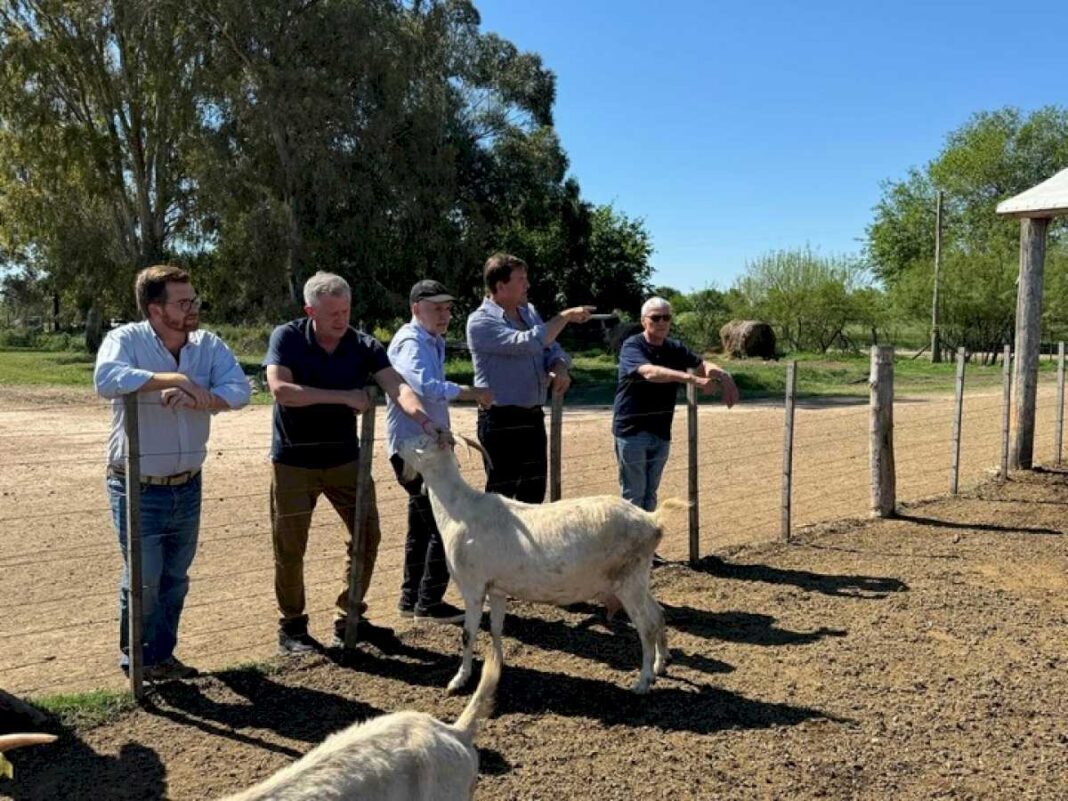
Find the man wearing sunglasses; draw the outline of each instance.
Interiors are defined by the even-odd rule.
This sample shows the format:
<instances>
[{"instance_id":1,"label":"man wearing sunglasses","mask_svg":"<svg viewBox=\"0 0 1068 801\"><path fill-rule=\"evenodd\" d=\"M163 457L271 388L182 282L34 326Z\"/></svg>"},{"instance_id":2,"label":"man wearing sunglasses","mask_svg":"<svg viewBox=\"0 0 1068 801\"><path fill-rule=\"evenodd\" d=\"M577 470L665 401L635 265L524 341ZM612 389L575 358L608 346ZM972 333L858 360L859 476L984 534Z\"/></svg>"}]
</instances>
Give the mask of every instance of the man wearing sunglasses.
<instances>
[{"instance_id":1,"label":"man wearing sunglasses","mask_svg":"<svg viewBox=\"0 0 1068 801\"><path fill-rule=\"evenodd\" d=\"M672 423L679 384L693 384L707 395L719 389L725 404L730 408L738 399L738 391L731 376L715 364L705 361L679 341L668 337L672 320L671 306L664 298L654 297L644 303L641 310L642 332L625 339L620 350L617 391L613 409L613 428L622 497L649 512L656 508L658 487L669 455Z\"/></svg>"},{"instance_id":2,"label":"man wearing sunglasses","mask_svg":"<svg viewBox=\"0 0 1068 801\"><path fill-rule=\"evenodd\" d=\"M179 622L189 585L188 572L196 551L201 507L201 468L205 459L212 412L241 408L249 402L250 386L236 358L223 341L210 332L198 330L200 302L185 271L166 264L144 268L136 277L135 294L143 322L127 324L108 333L98 351L94 376L97 393L112 400L112 422L108 445L107 489L124 563L120 587L120 667L128 670L128 643L129 569L126 537L125 410L122 396L138 392L138 426L140 442L140 530L142 545L144 678L153 681L188 678L198 672L174 658Z\"/></svg>"}]
</instances>

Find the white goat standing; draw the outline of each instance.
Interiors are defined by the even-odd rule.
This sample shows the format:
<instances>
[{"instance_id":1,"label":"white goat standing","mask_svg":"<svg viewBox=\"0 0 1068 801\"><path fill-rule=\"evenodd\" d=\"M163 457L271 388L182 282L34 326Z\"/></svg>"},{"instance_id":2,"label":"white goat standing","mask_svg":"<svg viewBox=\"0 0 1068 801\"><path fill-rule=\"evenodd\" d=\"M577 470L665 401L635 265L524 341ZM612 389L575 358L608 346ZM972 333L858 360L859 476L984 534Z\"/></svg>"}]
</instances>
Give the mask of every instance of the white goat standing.
<instances>
[{"instance_id":1,"label":"white goat standing","mask_svg":"<svg viewBox=\"0 0 1068 801\"><path fill-rule=\"evenodd\" d=\"M258 785L223 801L405 801L471 801L478 774L478 754L472 743L480 721L491 714L494 694L499 680L503 655L492 647L476 691L454 725L446 724L425 713L402 711L382 716L334 734L299 760Z\"/></svg>"},{"instance_id":2,"label":"white goat standing","mask_svg":"<svg viewBox=\"0 0 1068 801\"><path fill-rule=\"evenodd\" d=\"M651 514L616 496L598 496L563 500L546 504L528 504L475 489L464 481L452 450L437 447L428 436L400 443L399 450L408 470L422 474L444 544L451 575L465 603L463 664L448 686L449 693L459 691L471 677L473 647L487 593L489 597L494 650L499 650L507 597L563 605L597 598L605 602L617 597L637 629L642 643L642 668L633 691L647 693L655 675L663 675L669 657L662 610L648 589L652 557L662 535L660 516L665 507L687 507L683 501L669 500ZM481 445L463 438L469 444L482 451Z\"/></svg>"}]
</instances>

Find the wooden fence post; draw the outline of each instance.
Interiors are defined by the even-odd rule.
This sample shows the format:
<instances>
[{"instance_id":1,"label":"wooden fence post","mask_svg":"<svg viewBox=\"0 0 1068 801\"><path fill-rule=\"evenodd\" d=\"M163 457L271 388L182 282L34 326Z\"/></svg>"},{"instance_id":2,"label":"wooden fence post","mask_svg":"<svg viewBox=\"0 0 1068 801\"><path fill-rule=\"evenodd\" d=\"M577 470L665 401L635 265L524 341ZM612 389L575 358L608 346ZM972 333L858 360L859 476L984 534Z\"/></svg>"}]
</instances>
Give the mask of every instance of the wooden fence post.
<instances>
[{"instance_id":1,"label":"wooden fence post","mask_svg":"<svg viewBox=\"0 0 1068 801\"><path fill-rule=\"evenodd\" d=\"M963 399L965 372L965 347L959 347L957 351L957 360L954 415L953 419L952 436L951 465L950 490L951 496L959 493L959 470L961 439Z\"/></svg>"},{"instance_id":2,"label":"wooden fence post","mask_svg":"<svg viewBox=\"0 0 1068 801\"><path fill-rule=\"evenodd\" d=\"M888 517L894 514L896 503L896 478L893 441L893 367L894 351L892 346L876 346L871 349L870 396L870 457L872 513L873 517Z\"/></svg>"},{"instance_id":3,"label":"wooden fence post","mask_svg":"<svg viewBox=\"0 0 1068 801\"><path fill-rule=\"evenodd\" d=\"M792 361L787 364L785 395L785 413L783 455L781 532L784 541L789 543L791 536L792 486L792 463L794 431L796 380L796 361Z\"/></svg>"},{"instance_id":4,"label":"wooden fence post","mask_svg":"<svg viewBox=\"0 0 1068 801\"><path fill-rule=\"evenodd\" d=\"M688 457L688 473L689 483L688 488L689 514L689 562L691 566L696 565L700 557L699 528L699 521L698 454L698 413L696 386L688 383L687 387Z\"/></svg>"},{"instance_id":5,"label":"wooden fence post","mask_svg":"<svg viewBox=\"0 0 1068 801\"><path fill-rule=\"evenodd\" d=\"M563 394L553 392L551 396L550 439L550 461L549 465L550 475L550 502L560 500L562 496L562 406Z\"/></svg>"},{"instance_id":6,"label":"wooden fence post","mask_svg":"<svg viewBox=\"0 0 1068 801\"><path fill-rule=\"evenodd\" d=\"M1005 345L1003 351L1003 391L1002 414L1002 434L1000 460L999 477L1002 481L1007 480L1008 476L1011 415L1012 369L1013 358L1011 345Z\"/></svg>"},{"instance_id":7,"label":"wooden fence post","mask_svg":"<svg viewBox=\"0 0 1068 801\"><path fill-rule=\"evenodd\" d=\"M366 387L370 406L360 417L360 442L356 490L354 530L350 550L350 570L346 625L344 635L344 647L346 651L354 649L358 642L358 624L360 616L360 600L364 589L362 585L364 566L364 544L371 503L371 472L373 452L377 391L375 387Z\"/></svg>"},{"instance_id":8,"label":"wooden fence post","mask_svg":"<svg viewBox=\"0 0 1068 801\"><path fill-rule=\"evenodd\" d=\"M133 392L123 396L126 445L125 465L126 493L126 529L129 593L127 609L128 613L128 667L131 691L138 702L144 698L143 667L143 584L142 553L140 531L140 490L139 393Z\"/></svg>"},{"instance_id":9,"label":"wooden fence post","mask_svg":"<svg viewBox=\"0 0 1068 801\"><path fill-rule=\"evenodd\" d=\"M1058 345L1057 388L1057 408L1055 438L1055 465L1059 468L1062 464L1064 420L1065 370L1065 342L1061 341Z\"/></svg>"}]
</instances>

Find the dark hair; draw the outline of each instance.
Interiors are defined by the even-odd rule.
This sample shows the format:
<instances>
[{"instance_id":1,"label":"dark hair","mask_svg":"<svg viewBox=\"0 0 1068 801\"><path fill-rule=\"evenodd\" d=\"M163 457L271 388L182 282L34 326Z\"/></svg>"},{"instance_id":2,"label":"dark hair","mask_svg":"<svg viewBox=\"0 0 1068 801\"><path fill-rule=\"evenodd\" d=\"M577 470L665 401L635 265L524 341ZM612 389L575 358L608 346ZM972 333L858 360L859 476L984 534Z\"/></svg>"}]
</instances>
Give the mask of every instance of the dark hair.
<instances>
[{"instance_id":1,"label":"dark hair","mask_svg":"<svg viewBox=\"0 0 1068 801\"><path fill-rule=\"evenodd\" d=\"M484 267L484 282L487 290L491 295L495 292L498 285L510 281L513 270L518 269L527 270L527 264L521 259L508 253L498 252L490 256Z\"/></svg>"},{"instance_id":2,"label":"dark hair","mask_svg":"<svg viewBox=\"0 0 1068 801\"><path fill-rule=\"evenodd\" d=\"M167 284L172 283L189 283L190 277L188 273L180 268L170 265L161 264L148 267L142 270L137 274L135 282L135 296L138 309L144 319L148 319L149 315L148 308L150 304L166 302L167 296Z\"/></svg>"}]
</instances>

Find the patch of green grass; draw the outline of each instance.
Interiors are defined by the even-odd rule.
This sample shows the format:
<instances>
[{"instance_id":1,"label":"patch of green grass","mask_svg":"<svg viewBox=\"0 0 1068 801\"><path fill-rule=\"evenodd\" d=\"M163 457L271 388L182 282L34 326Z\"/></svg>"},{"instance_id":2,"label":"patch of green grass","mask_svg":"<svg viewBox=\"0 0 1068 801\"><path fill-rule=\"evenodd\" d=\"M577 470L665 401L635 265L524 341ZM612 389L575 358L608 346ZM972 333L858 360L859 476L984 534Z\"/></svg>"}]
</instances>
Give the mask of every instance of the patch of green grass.
<instances>
[{"instance_id":1,"label":"patch of green grass","mask_svg":"<svg viewBox=\"0 0 1068 801\"><path fill-rule=\"evenodd\" d=\"M0 385L32 385L91 386L94 363L94 355L76 351L56 352L34 349L9 349L0 351Z\"/></svg>"},{"instance_id":2,"label":"patch of green grass","mask_svg":"<svg viewBox=\"0 0 1068 801\"><path fill-rule=\"evenodd\" d=\"M34 706L57 718L65 727L83 730L113 722L123 715L137 708L137 704L131 692L96 690L84 693L43 696L33 701Z\"/></svg>"},{"instance_id":3,"label":"patch of green grass","mask_svg":"<svg viewBox=\"0 0 1068 801\"><path fill-rule=\"evenodd\" d=\"M750 360L726 360L714 355L710 357L732 373L745 399L781 397L785 387L786 364L791 360L798 361L798 392L800 396L867 396L870 359L867 353L798 353L773 362ZM0 350L0 385L47 385L92 387L93 356L82 352L72 351L60 352L11 348ZM613 401L617 380L617 367L614 357L597 349L573 354L573 384L566 401L568 405L609 405ZM955 362L933 364L923 356L915 359L902 354L895 360L895 389L898 394L907 394L954 391ZM966 367L967 389L1001 386L1002 365L983 366L973 359ZM473 369L470 359L462 356L451 356L446 363L446 373L451 380L464 384L474 383ZM246 375L259 375L261 355L244 355L239 359ZM267 391L256 391L251 398L254 405L271 405L272 399ZM1041 373L1055 372L1056 364L1045 357L1039 362ZM701 397L701 402L718 402L716 398Z\"/></svg>"}]
</instances>

